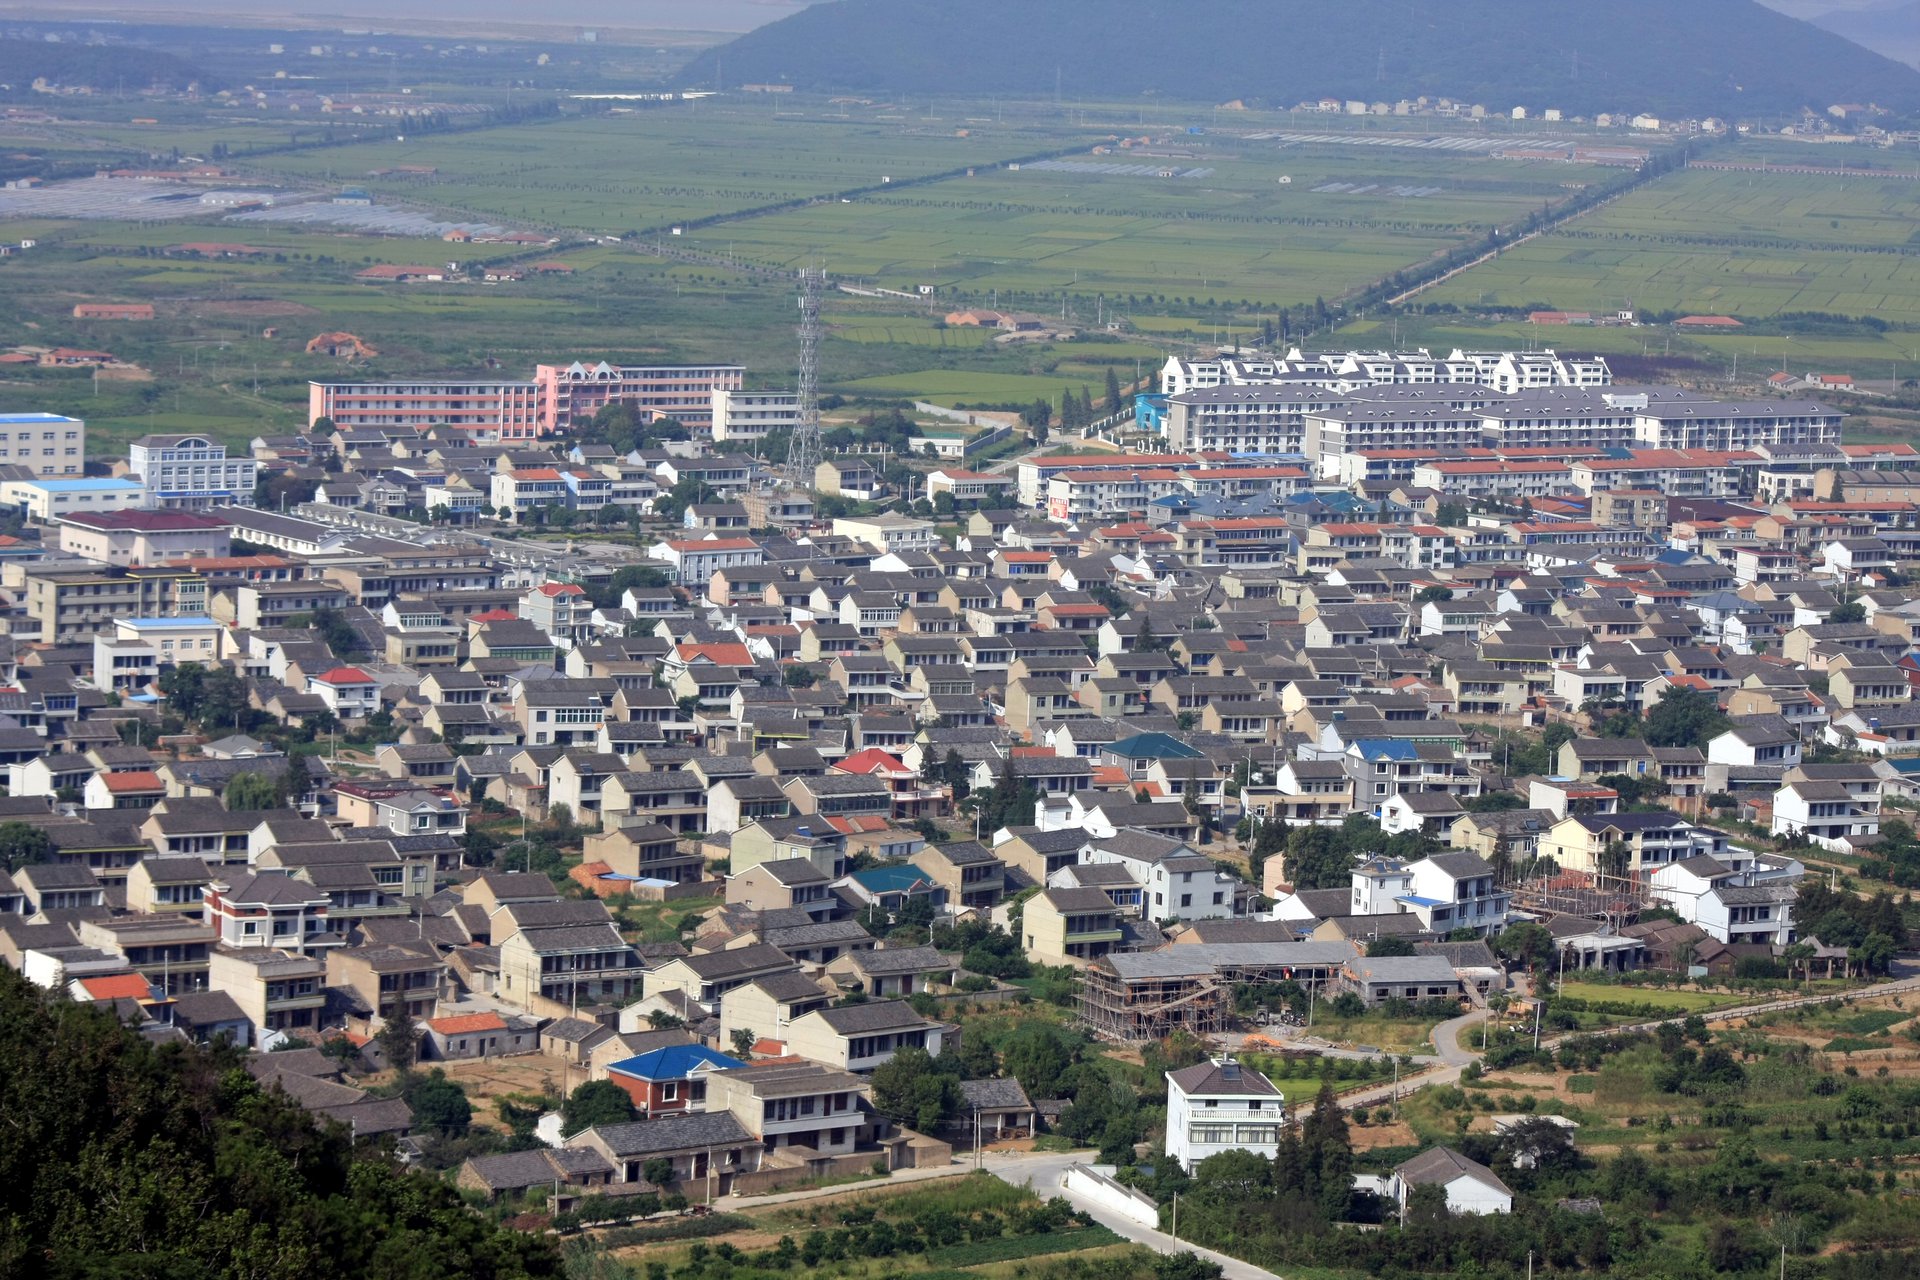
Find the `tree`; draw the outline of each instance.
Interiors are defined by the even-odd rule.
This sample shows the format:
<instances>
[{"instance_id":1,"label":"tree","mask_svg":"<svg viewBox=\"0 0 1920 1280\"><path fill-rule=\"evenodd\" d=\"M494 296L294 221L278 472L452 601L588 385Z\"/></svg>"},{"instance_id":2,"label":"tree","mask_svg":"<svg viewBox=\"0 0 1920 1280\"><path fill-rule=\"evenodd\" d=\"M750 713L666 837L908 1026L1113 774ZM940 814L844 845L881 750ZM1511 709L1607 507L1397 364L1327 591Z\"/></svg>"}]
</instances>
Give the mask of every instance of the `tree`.
<instances>
[{"instance_id":1,"label":"tree","mask_svg":"<svg viewBox=\"0 0 1920 1280\"><path fill-rule=\"evenodd\" d=\"M673 1162L666 1158L654 1158L645 1161L642 1167L642 1180L655 1187L665 1187L675 1182Z\"/></svg>"},{"instance_id":2,"label":"tree","mask_svg":"<svg viewBox=\"0 0 1920 1280\"><path fill-rule=\"evenodd\" d=\"M1220 1280L1224 1269L1218 1264L1202 1258L1189 1250L1177 1253L1160 1255L1153 1258L1152 1267L1156 1280Z\"/></svg>"},{"instance_id":3,"label":"tree","mask_svg":"<svg viewBox=\"0 0 1920 1280\"><path fill-rule=\"evenodd\" d=\"M629 1095L610 1079L582 1083L567 1097L562 1106L562 1134L568 1138L592 1126L626 1123L634 1120L635 1112Z\"/></svg>"},{"instance_id":4,"label":"tree","mask_svg":"<svg viewBox=\"0 0 1920 1280\"><path fill-rule=\"evenodd\" d=\"M409 1071L417 1060L420 1032L411 1019L402 1014L397 1013L386 1018L375 1038L389 1066L401 1072Z\"/></svg>"},{"instance_id":5,"label":"tree","mask_svg":"<svg viewBox=\"0 0 1920 1280\"><path fill-rule=\"evenodd\" d=\"M1410 1228L1432 1229L1446 1222L1450 1215L1448 1195L1445 1187L1437 1183L1423 1183L1413 1187L1408 1194L1407 1211L1407 1223Z\"/></svg>"},{"instance_id":6,"label":"tree","mask_svg":"<svg viewBox=\"0 0 1920 1280\"><path fill-rule=\"evenodd\" d=\"M736 1057L743 1059L750 1059L758 1038L752 1030L743 1027L734 1029L730 1037L730 1043Z\"/></svg>"},{"instance_id":7,"label":"tree","mask_svg":"<svg viewBox=\"0 0 1920 1280\"><path fill-rule=\"evenodd\" d=\"M1524 921L1510 926L1500 934L1495 943L1495 950L1500 954L1535 969L1547 963L1555 954L1555 943L1551 932L1541 925Z\"/></svg>"},{"instance_id":8,"label":"tree","mask_svg":"<svg viewBox=\"0 0 1920 1280\"><path fill-rule=\"evenodd\" d=\"M1710 691L1691 689L1668 689L1659 702L1645 717L1645 741L1653 747L1697 746L1704 750L1709 740L1724 731L1731 723Z\"/></svg>"},{"instance_id":9,"label":"tree","mask_svg":"<svg viewBox=\"0 0 1920 1280\"><path fill-rule=\"evenodd\" d=\"M1602 875L1616 878L1625 877L1631 864L1631 847L1623 841L1610 839L1603 848L1597 861L1598 869Z\"/></svg>"},{"instance_id":10,"label":"tree","mask_svg":"<svg viewBox=\"0 0 1920 1280\"><path fill-rule=\"evenodd\" d=\"M1105 388L1105 408L1108 414L1118 413L1122 406L1122 393L1117 375L1113 367L1109 366L1106 371Z\"/></svg>"},{"instance_id":11,"label":"tree","mask_svg":"<svg viewBox=\"0 0 1920 1280\"><path fill-rule=\"evenodd\" d=\"M340 611L329 607L323 607L315 610L312 616L312 626L336 657L342 660L347 660L364 651L365 644L357 630L351 625Z\"/></svg>"},{"instance_id":12,"label":"tree","mask_svg":"<svg viewBox=\"0 0 1920 1280\"><path fill-rule=\"evenodd\" d=\"M1412 942L1402 935L1389 935L1371 939L1366 953L1369 958L1396 957L1404 957L1416 954Z\"/></svg>"},{"instance_id":13,"label":"tree","mask_svg":"<svg viewBox=\"0 0 1920 1280\"><path fill-rule=\"evenodd\" d=\"M10 874L27 866L48 862L56 852L53 842L43 830L20 821L0 822L0 862L4 862L6 871Z\"/></svg>"},{"instance_id":14,"label":"tree","mask_svg":"<svg viewBox=\"0 0 1920 1280\"><path fill-rule=\"evenodd\" d=\"M243 773L231 778L222 797L229 812L249 812L276 809L285 805L280 787L270 775L260 773Z\"/></svg>"},{"instance_id":15,"label":"tree","mask_svg":"<svg viewBox=\"0 0 1920 1280\"><path fill-rule=\"evenodd\" d=\"M1353 1155L1346 1117L1330 1080L1323 1080L1312 1111L1302 1127L1302 1145L1306 1166L1306 1192L1315 1199L1328 1222L1340 1222L1346 1219L1351 1201Z\"/></svg>"},{"instance_id":16,"label":"tree","mask_svg":"<svg viewBox=\"0 0 1920 1280\"><path fill-rule=\"evenodd\" d=\"M1849 601L1838 606L1829 613L1827 620L1829 624L1849 624L1865 622L1866 616L1864 604L1859 601Z\"/></svg>"},{"instance_id":17,"label":"tree","mask_svg":"<svg viewBox=\"0 0 1920 1280\"><path fill-rule=\"evenodd\" d=\"M627 591L633 589L655 589L671 586L671 580L663 569L649 565L625 565L615 571L603 586L591 593L594 604L602 608L618 607Z\"/></svg>"},{"instance_id":18,"label":"tree","mask_svg":"<svg viewBox=\"0 0 1920 1280\"><path fill-rule=\"evenodd\" d=\"M897 1050L892 1058L874 1071L871 1080L875 1109L902 1125L924 1133L934 1132L946 1117L956 1112L961 1104L957 1079L936 1070L932 1058L922 1048L906 1047Z\"/></svg>"},{"instance_id":19,"label":"tree","mask_svg":"<svg viewBox=\"0 0 1920 1280\"><path fill-rule=\"evenodd\" d=\"M443 1070L437 1068L429 1075L408 1074L402 1088L402 1096L412 1113L416 1125L449 1136L463 1133L471 1124L472 1108L464 1089L446 1076Z\"/></svg>"},{"instance_id":20,"label":"tree","mask_svg":"<svg viewBox=\"0 0 1920 1280\"><path fill-rule=\"evenodd\" d=\"M1058 1097L1062 1079L1075 1060L1073 1045L1057 1029L1044 1023L1024 1023L1008 1041L1003 1052L1003 1068L1015 1078L1032 1098Z\"/></svg>"},{"instance_id":21,"label":"tree","mask_svg":"<svg viewBox=\"0 0 1920 1280\"><path fill-rule=\"evenodd\" d=\"M295 1276L469 1276L500 1280L547 1280L563 1274L558 1251L549 1239L502 1228L473 1213L450 1185L355 1144L350 1128L318 1120L282 1089L251 1080L233 1046L156 1045L97 1006L52 999L7 969L0 976L0 1079L32 1082L9 1098L7 1132L0 1144L0 1213L7 1221L8 1274L81 1277Z\"/></svg>"}]
</instances>

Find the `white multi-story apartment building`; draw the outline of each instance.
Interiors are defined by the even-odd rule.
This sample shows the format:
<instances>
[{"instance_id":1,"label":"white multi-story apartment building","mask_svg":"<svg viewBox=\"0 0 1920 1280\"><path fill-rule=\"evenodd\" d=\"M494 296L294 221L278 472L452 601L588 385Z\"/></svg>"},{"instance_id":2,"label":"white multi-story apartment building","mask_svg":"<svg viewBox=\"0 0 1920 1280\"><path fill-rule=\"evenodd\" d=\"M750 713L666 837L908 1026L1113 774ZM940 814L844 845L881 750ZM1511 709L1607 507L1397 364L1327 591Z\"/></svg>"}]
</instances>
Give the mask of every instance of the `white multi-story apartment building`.
<instances>
[{"instance_id":1,"label":"white multi-story apartment building","mask_svg":"<svg viewBox=\"0 0 1920 1280\"><path fill-rule=\"evenodd\" d=\"M739 441L756 442L777 430L791 430L799 425L800 415L797 393L792 391L744 391L723 386L712 390L712 435L716 442Z\"/></svg>"},{"instance_id":2,"label":"white multi-story apartment building","mask_svg":"<svg viewBox=\"0 0 1920 1280\"><path fill-rule=\"evenodd\" d=\"M226 446L200 435L147 435L129 445L128 471L140 477L146 488L149 506L161 509L203 510L216 505L252 506L258 465L252 457L229 458Z\"/></svg>"},{"instance_id":3,"label":"white multi-story apartment building","mask_svg":"<svg viewBox=\"0 0 1920 1280\"><path fill-rule=\"evenodd\" d=\"M0 465L23 467L36 478L78 477L83 475L86 455L85 425L82 420L57 414L28 412L0 414Z\"/></svg>"},{"instance_id":4,"label":"white multi-story apartment building","mask_svg":"<svg viewBox=\"0 0 1920 1280\"><path fill-rule=\"evenodd\" d=\"M1207 1157L1227 1151L1245 1150L1268 1159L1275 1158L1285 1119L1285 1097L1263 1074L1226 1056L1167 1074L1168 1094L1165 1133L1165 1153L1189 1173Z\"/></svg>"}]
</instances>

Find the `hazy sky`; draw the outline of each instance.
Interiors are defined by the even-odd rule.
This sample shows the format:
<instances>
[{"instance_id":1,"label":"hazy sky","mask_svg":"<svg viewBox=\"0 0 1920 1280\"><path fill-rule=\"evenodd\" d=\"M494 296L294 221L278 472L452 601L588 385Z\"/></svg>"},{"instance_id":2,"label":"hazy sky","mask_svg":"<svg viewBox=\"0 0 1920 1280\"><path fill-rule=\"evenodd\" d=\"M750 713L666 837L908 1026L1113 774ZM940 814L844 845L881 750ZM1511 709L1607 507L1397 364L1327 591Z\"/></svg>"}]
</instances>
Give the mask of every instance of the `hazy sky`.
<instances>
[{"instance_id":1,"label":"hazy sky","mask_svg":"<svg viewBox=\"0 0 1920 1280\"><path fill-rule=\"evenodd\" d=\"M71 8L81 13L115 12L130 17L144 13L220 15L242 13L259 22L269 22L275 10L302 16L303 26L319 15L340 15L344 21L378 23L379 19L431 18L440 19L462 18L529 23L556 22L577 25L600 24L631 28L742 31L783 18L806 6L804 0L539 0L538 4L527 0L300 0L282 5L260 0L81 0ZM0 11L49 8L46 4L0 4Z\"/></svg>"}]
</instances>

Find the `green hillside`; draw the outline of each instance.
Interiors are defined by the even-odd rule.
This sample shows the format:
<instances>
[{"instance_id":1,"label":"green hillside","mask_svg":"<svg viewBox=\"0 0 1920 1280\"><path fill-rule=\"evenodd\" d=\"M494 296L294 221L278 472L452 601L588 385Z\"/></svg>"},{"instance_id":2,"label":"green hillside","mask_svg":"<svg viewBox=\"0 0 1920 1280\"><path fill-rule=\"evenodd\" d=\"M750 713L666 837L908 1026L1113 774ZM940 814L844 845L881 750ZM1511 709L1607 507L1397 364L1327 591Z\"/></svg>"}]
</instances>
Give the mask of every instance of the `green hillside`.
<instances>
[{"instance_id":1,"label":"green hillside","mask_svg":"<svg viewBox=\"0 0 1920 1280\"><path fill-rule=\"evenodd\" d=\"M1010 95L1112 100L1149 96L1203 104L1238 99L1280 107L1323 96L1377 100L1426 95L1578 113L1621 111L1693 116L1768 117L1836 102L1875 101L1905 112L1920 107L1920 72L1748 0L1395 0L1224 0L1209 6L1149 0L842 0L817 5L699 57L678 79L687 88L785 82L802 89L910 95Z\"/></svg>"}]
</instances>

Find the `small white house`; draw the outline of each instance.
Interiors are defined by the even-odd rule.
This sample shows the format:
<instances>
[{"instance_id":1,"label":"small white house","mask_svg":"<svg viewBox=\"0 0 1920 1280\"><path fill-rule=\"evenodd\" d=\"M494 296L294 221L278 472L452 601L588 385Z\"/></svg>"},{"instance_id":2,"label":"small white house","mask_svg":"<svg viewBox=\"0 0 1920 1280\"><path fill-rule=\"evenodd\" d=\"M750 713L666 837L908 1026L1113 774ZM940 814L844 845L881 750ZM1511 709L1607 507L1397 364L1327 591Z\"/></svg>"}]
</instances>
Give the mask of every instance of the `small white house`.
<instances>
[{"instance_id":1,"label":"small white house","mask_svg":"<svg viewBox=\"0 0 1920 1280\"><path fill-rule=\"evenodd\" d=\"M1775 877L1757 868L1734 870L1716 859L1701 854L1654 870L1650 877L1650 896L1672 909L1686 923L1695 924L1720 943L1784 947L1798 941L1794 909L1797 898L1797 877Z\"/></svg>"},{"instance_id":2,"label":"small white house","mask_svg":"<svg viewBox=\"0 0 1920 1280\"><path fill-rule=\"evenodd\" d=\"M380 709L379 683L371 676L357 667L339 667L309 678L309 692L316 694L336 716L342 719L353 719L369 716Z\"/></svg>"},{"instance_id":3,"label":"small white house","mask_svg":"<svg viewBox=\"0 0 1920 1280\"><path fill-rule=\"evenodd\" d=\"M1435 1147L1397 1167L1388 1182L1388 1193L1404 1214L1413 1191L1418 1186L1437 1185L1445 1189L1450 1213L1495 1214L1512 1212L1513 1192L1492 1170L1446 1147Z\"/></svg>"},{"instance_id":4,"label":"small white house","mask_svg":"<svg viewBox=\"0 0 1920 1280\"><path fill-rule=\"evenodd\" d=\"M1836 852L1853 852L1856 845L1877 837L1880 827L1880 798L1877 778L1870 792L1858 792L1839 780L1823 779L1791 781L1774 793L1771 826L1771 833L1777 836L1804 835L1811 844Z\"/></svg>"},{"instance_id":5,"label":"small white house","mask_svg":"<svg viewBox=\"0 0 1920 1280\"><path fill-rule=\"evenodd\" d=\"M1275 1157L1285 1120L1284 1097L1263 1074L1226 1056L1167 1074L1168 1088L1165 1153L1188 1172L1210 1155L1233 1150L1245 1150L1269 1159Z\"/></svg>"}]
</instances>

